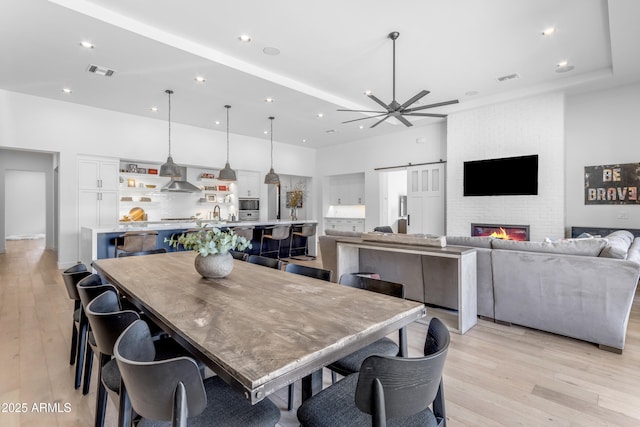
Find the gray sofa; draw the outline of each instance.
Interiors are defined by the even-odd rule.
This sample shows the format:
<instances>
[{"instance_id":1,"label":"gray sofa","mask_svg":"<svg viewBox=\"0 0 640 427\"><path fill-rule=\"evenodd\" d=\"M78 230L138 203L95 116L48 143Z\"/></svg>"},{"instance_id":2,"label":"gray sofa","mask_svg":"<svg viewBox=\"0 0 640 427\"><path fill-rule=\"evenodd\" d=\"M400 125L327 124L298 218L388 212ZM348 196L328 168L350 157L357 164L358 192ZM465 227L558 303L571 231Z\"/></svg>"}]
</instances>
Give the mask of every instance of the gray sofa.
<instances>
[{"instance_id":1,"label":"gray sofa","mask_svg":"<svg viewBox=\"0 0 640 427\"><path fill-rule=\"evenodd\" d=\"M477 251L477 279L478 315L502 322L517 324L595 343L604 349L621 352L624 347L627 324L640 273L640 239L625 231L617 231L603 238L583 239L565 239L554 242L520 242L480 237L446 236L447 245L474 247ZM423 285L424 267L416 254L417 259L405 258L400 265L396 260L375 259L365 263L366 267L376 268L383 279L399 281L411 288ZM320 250L324 268L337 271L336 240L360 240L360 233L327 231L319 238ZM419 298L420 292L408 293L407 297L443 307L456 308L457 296L452 287L431 285L424 293L424 298Z\"/></svg>"}]
</instances>

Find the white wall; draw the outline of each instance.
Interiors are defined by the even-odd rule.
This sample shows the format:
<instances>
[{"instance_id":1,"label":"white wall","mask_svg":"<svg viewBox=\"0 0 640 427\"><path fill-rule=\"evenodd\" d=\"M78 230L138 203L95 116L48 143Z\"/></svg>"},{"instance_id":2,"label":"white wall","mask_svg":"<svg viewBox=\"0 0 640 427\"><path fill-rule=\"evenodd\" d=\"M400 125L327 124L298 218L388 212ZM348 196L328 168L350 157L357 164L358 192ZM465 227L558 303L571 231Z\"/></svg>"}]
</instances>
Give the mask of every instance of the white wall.
<instances>
[{"instance_id":1,"label":"white wall","mask_svg":"<svg viewBox=\"0 0 640 427\"><path fill-rule=\"evenodd\" d=\"M566 227L577 226L615 228L640 228L640 205L584 205L584 167L588 166L640 162L640 83L614 89L567 97L566 128L566 145L567 149L566 170L566 198L567 204Z\"/></svg>"},{"instance_id":2,"label":"white wall","mask_svg":"<svg viewBox=\"0 0 640 427\"><path fill-rule=\"evenodd\" d=\"M25 236L45 235L46 229L46 176L44 172L38 172L14 170L7 170L5 177L5 233L7 238L11 237L15 238Z\"/></svg>"},{"instance_id":3,"label":"white wall","mask_svg":"<svg viewBox=\"0 0 640 427\"><path fill-rule=\"evenodd\" d=\"M446 159L446 124L442 122L435 124L419 126L419 120L414 126L390 135L366 138L350 143L326 147L318 149L316 157L316 168L318 188L314 189L315 194L321 195L322 199L318 204L319 210L315 214L319 220L324 217L323 206L329 207L328 193L328 176L335 175L364 172L365 178L365 195L366 213L365 230L372 231L374 227L388 224L381 224L380 211L385 208L381 199L382 175L375 168L437 161ZM415 141L419 138L424 138L425 142L419 144ZM379 126L393 126L389 124L383 124ZM366 127L362 133L368 132ZM321 234L324 227L320 226Z\"/></svg>"},{"instance_id":4,"label":"white wall","mask_svg":"<svg viewBox=\"0 0 640 427\"><path fill-rule=\"evenodd\" d=\"M447 235L470 235L470 223L530 224L530 239L539 241L548 238L564 238L565 193L564 186L564 160L565 156L564 133L564 96L558 92L479 108L449 115L448 120L447 155ZM538 196L503 196L463 197L463 161L526 155L535 154L539 155Z\"/></svg>"},{"instance_id":5,"label":"white wall","mask_svg":"<svg viewBox=\"0 0 640 427\"><path fill-rule=\"evenodd\" d=\"M168 147L166 120L152 119L0 90L0 147L39 150L59 153L59 243L58 264L61 268L73 264L78 258L77 191L77 155L81 154L145 160L151 163L162 163L166 160ZM222 168L226 159L226 133L174 123L172 127L172 155L176 163L211 168ZM234 169L251 170L267 172L270 165L270 144L268 139L231 135L230 162ZM315 176L315 150L281 143L274 141L274 166L278 173L306 176ZM266 184L262 190L266 193Z\"/></svg>"}]
</instances>

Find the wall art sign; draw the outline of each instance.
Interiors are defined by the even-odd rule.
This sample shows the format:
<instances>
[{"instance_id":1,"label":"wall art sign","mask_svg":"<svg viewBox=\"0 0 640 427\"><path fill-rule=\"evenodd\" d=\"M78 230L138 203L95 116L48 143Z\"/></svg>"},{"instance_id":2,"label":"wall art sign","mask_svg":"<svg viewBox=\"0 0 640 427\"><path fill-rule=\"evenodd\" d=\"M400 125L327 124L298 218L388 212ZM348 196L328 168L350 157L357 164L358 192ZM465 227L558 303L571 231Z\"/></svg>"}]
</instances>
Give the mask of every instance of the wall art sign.
<instances>
[{"instance_id":1,"label":"wall art sign","mask_svg":"<svg viewBox=\"0 0 640 427\"><path fill-rule=\"evenodd\" d=\"M639 194L640 184L640 163L631 163L629 164L623 164L592 166L586 166L584 174L585 182L585 204L640 204Z\"/></svg>"}]
</instances>

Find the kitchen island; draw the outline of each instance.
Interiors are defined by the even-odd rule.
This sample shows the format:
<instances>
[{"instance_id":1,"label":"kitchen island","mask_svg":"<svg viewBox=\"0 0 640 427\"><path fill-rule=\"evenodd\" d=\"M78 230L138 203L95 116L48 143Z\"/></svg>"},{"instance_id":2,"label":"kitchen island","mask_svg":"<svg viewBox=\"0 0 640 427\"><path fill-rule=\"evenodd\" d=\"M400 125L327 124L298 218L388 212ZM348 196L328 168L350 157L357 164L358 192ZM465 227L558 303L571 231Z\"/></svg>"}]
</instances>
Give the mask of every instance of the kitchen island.
<instances>
[{"instance_id":1,"label":"kitchen island","mask_svg":"<svg viewBox=\"0 0 640 427\"><path fill-rule=\"evenodd\" d=\"M114 258L115 254L115 240L128 231L154 230L158 232L157 243L157 248L165 248L169 251L177 251L164 240L175 234L180 234L190 229L197 228L198 224L194 221L186 220L145 221L122 222L108 226L82 226L80 235L79 252L80 261L89 266L94 259ZM225 229L240 226L253 226L254 230L252 242L252 248L245 251L250 254L258 254L260 250L260 237L264 228L275 225L300 225L310 223L317 224L316 220L296 220L247 221L237 222L203 220L201 223ZM288 257L290 239L281 242L280 258ZM294 236L293 247L303 247L305 243L305 237ZM309 242L309 254L315 254L316 248L317 233ZM277 249L277 242L270 241L264 245L275 244L274 249ZM298 250L293 255L300 255L303 250Z\"/></svg>"}]
</instances>

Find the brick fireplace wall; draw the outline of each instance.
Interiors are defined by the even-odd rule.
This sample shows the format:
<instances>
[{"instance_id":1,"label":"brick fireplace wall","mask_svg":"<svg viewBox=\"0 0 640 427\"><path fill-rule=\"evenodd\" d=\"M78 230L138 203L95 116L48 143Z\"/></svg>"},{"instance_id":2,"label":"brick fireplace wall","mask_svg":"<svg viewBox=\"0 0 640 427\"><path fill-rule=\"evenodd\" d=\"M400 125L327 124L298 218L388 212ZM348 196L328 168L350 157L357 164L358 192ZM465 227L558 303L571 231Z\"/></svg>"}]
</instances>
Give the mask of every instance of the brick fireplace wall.
<instances>
[{"instance_id":1,"label":"brick fireplace wall","mask_svg":"<svg viewBox=\"0 0 640 427\"><path fill-rule=\"evenodd\" d=\"M564 169L565 161L564 126L564 96L559 93L549 93L460 112L449 115L447 125L447 234L469 236L471 223L530 224L530 240L540 241L546 238L564 238L565 198ZM463 197L463 161L527 155L539 155L538 196L497 196Z\"/></svg>"}]
</instances>

